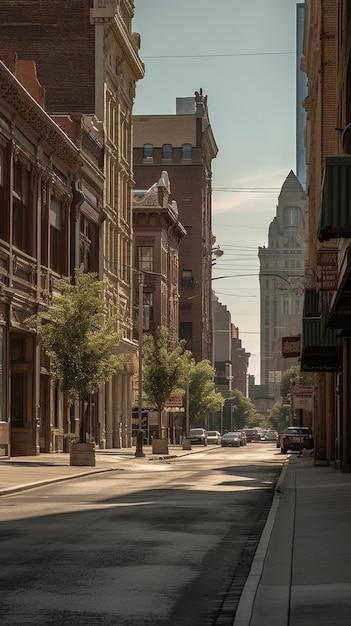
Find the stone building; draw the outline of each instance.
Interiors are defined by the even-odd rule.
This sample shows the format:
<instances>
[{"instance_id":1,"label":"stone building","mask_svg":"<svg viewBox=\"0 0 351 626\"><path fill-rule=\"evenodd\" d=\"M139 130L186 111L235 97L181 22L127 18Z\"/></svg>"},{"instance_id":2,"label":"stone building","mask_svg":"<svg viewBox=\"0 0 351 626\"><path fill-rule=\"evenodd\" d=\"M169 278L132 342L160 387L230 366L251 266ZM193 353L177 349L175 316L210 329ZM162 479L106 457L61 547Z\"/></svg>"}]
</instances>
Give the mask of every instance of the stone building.
<instances>
[{"instance_id":1,"label":"stone building","mask_svg":"<svg viewBox=\"0 0 351 626\"><path fill-rule=\"evenodd\" d=\"M33 59L36 64L39 83L45 86L46 109L50 115L91 115L91 128L102 131L104 150L103 167L104 181L103 218L100 225L104 249L99 258L99 275L108 282L106 307L110 314L121 313L118 330L124 335L119 349L129 357L99 395L98 406L99 420L99 442L101 446L114 447L131 445L131 416L133 400L133 377L137 363L137 346L133 340L133 319L132 298L133 280L132 247L132 189L134 185L132 159L132 110L136 81L144 76L144 68L139 57L139 36L132 32L134 0L76 0L72 11L72 1L46 2L31 0L27 11L23 11L23 3L0 0L1 23L0 28L0 48L15 49L20 59Z\"/></svg>"},{"instance_id":2,"label":"stone building","mask_svg":"<svg viewBox=\"0 0 351 626\"><path fill-rule=\"evenodd\" d=\"M70 429L70 416L67 401L50 375L49 363L35 335L29 328L25 321L28 316L47 306L51 297L55 278L69 275L71 263L78 262L89 245L87 239L83 241L82 224L90 224L90 236L95 235L92 252L98 259L100 213L102 208L103 176L95 161L96 145L102 147L97 137L90 137L84 129L84 120L79 121L80 135L86 148L79 149L44 110L43 89L36 79L35 64L31 61L19 61L12 50L0 53L0 89L2 96L0 100L0 360L0 421L8 425L7 441L0 443L0 453L13 455L35 455L42 451L63 451L65 433ZM65 117L64 124L72 134L76 134L73 121ZM89 137L94 147L93 152L89 147ZM23 80L30 92L21 85Z\"/></svg>"},{"instance_id":3,"label":"stone building","mask_svg":"<svg viewBox=\"0 0 351 626\"><path fill-rule=\"evenodd\" d=\"M280 397L280 385L282 373L288 368L297 363L297 359L283 359L281 355L281 341L284 336L301 334L303 299L303 289L305 250L304 230L305 226L305 193L295 174L291 171L285 180L280 192L276 209L276 214L269 227L268 240L268 246L259 248L260 274L260 297L261 309L260 313L261 335L261 384L268 387L271 404Z\"/></svg>"}]
</instances>

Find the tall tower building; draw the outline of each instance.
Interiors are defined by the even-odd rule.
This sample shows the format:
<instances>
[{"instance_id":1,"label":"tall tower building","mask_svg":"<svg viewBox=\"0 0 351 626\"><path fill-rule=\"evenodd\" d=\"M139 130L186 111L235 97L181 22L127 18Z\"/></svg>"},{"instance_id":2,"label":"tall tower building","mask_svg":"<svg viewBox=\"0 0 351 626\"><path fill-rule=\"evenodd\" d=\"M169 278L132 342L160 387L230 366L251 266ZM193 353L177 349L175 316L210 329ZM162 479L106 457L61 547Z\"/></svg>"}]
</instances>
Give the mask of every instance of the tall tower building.
<instances>
[{"instance_id":1,"label":"tall tower building","mask_svg":"<svg viewBox=\"0 0 351 626\"><path fill-rule=\"evenodd\" d=\"M296 335L301 333L303 300L303 283L305 250L304 229L305 193L300 182L291 170L281 189L275 216L269 227L268 240L268 247L259 247L260 273L261 339L261 384L268 385L270 396L279 396L280 381L282 372L293 364L293 359L284 362L281 355L281 340L283 336Z\"/></svg>"}]
</instances>

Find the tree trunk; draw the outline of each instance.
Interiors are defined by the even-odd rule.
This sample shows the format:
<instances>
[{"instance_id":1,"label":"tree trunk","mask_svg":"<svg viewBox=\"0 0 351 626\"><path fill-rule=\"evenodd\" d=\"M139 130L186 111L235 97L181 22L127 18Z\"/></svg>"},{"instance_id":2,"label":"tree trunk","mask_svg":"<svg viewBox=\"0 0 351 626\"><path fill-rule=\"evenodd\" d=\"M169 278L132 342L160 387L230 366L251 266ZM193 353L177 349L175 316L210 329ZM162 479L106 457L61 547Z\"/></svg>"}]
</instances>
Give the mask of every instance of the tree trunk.
<instances>
[{"instance_id":1,"label":"tree trunk","mask_svg":"<svg viewBox=\"0 0 351 626\"><path fill-rule=\"evenodd\" d=\"M163 434L162 429L162 408L159 407L158 410L158 437L161 438L162 438Z\"/></svg>"},{"instance_id":2,"label":"tree trunk","mask_svg":"<svg viewBox=\"0 0 351 626\"><path fill-rule=\"evenodd\" d=\"M85 443L87 438L89 422L90 400L90 396L89 396L87 401L82 400L81 403L81 415L80 424L79 441Z\"/></svg>"}]
</instances>

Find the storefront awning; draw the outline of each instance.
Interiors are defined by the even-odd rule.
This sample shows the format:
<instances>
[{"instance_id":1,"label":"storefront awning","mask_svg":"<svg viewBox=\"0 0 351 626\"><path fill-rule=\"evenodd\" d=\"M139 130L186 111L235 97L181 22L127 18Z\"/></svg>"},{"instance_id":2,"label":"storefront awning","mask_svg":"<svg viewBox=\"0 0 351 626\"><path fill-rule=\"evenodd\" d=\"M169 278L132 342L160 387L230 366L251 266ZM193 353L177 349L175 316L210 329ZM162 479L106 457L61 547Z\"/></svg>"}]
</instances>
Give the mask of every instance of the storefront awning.
<instances>
[{"instance_id":1,"label":"storefront awning","mask_svg":"<svg viewBox=\"0 0 351 626\"><path fill-rule=\"evenodd\" d=\"M326 162L324 176L322 198L322 203L318 228L318 239L321 241L326 241L330 239L343 237L351 238L351 155L326 156Z\"/></svg>"},{"instance_id":2,"label":"storefront awning","mask_svg":"<svg viewBox=\"0 0 351 626\"><path fill-rule=\"evenodd\" d=\"M305 295L302 325L302 345L300 366L302 371L319 372L341 371L342 353L342 339L338 335L337 331L333 329L328 329L322 334L321 318L319 310L318 298L318 294L315 289L305 289Z\"/></svg>"},{"instance_id":3,"label":"storefront awning","mask_svg":"<svg viewBox=\"0 0 351 626\"><path fill-rule=\"evenodd\" d=\"M338 290L335 292L331 301L327 323L328 328L344 330L351 330L351 246L349 246L346 251L339 272Z\"/></svg>"}]
</instances>

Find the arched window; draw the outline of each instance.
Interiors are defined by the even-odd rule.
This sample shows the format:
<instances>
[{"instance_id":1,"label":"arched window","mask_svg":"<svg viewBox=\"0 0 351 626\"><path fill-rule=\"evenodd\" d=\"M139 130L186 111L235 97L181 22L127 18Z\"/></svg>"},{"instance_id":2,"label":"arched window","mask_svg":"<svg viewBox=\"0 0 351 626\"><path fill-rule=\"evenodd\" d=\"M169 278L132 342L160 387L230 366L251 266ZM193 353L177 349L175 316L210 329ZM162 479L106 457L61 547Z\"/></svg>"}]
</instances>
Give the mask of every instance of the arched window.
<instances>
[{"instance_id":1,"label":"arched window","mask_svg":"<svg viewBox=\"0 0 351 626\"><path fill-rule=\"evenodd\" d=\"M148 143L143 145L143 159L153 159L153 145Z\"/></svg>"},{"instance_id":2,"label":"arched window","mask_svg":"<svg viewBox=\"0 0 351 626\"><path fill-rule=\"evenodd\" d=\"M162 159L167 160L172 160L172 153L173 147L172 149L172 144L163 144L162 149Z\"/></svg>"},{"instance_id":3,"label":"arched window","mask_svg":"<svg viewBox=\"0 0 351 626\"><path fill-rule=\"evenodd\" d=\"M192 145L190 144L182 144L181 153L181 159L184 160L191 160L192 158Z\"/></svg>"}]
</instances>

